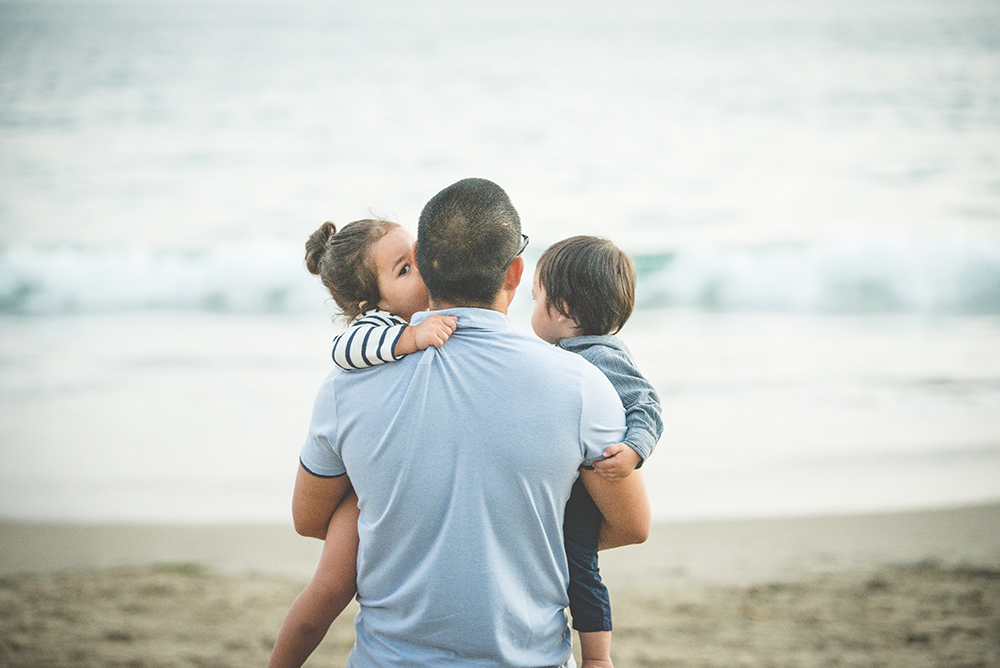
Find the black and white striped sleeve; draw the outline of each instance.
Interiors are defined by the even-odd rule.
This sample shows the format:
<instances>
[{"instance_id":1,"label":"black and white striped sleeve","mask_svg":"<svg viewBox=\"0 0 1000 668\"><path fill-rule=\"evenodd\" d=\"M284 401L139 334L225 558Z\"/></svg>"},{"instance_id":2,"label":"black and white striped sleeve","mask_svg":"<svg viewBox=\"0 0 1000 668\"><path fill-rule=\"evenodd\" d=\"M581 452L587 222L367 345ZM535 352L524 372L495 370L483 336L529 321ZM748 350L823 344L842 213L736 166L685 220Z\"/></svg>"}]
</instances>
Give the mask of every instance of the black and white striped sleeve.
<instances>
[{"instance_id":1,"label":"black and white striped sleeve","mask_svg":"<svg viewBox=\"0 0 1000 668\"><path fill-rule=\"evenodd\" d=\"M373 311L367 313L333 340L332 355L334 363L345 370L361 369L399 360L403 357L394 355L395 345L407 325L405 321L389 313L380 311Z\"/></svg>"}]
</instances>

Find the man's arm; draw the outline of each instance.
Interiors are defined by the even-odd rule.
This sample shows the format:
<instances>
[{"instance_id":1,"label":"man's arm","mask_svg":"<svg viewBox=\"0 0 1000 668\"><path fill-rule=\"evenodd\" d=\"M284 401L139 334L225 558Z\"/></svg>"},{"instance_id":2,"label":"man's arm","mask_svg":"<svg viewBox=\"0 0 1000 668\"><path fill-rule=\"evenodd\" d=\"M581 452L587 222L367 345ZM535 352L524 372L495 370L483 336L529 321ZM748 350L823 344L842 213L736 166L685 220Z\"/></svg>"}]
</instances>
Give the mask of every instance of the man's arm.
<instances>
[{"instance_id":1,"label":"man's arm","mask_svg":"<svg viewBox=\"0 0 1000 668\"><path fill-rule=\"evenodd\" d=\"M599 549L608 549L625 545L643 543L648 537L651 525L651 509L642 470L637 470L627 477L615 480L605 479L593 470L581 469L580 474L583 483L604 517L601 528L599 543Z\"/></svg>"},{"instance_id":2,"label":"man's arm","mask_svg":"<svg viewBox=\"0 0 1000 668\"><path fill-rule=\"evenodd\" d=\"M347 474L331 478L319 477L309 472L300 463L294 488L292 506L293 521L296 532L303 536L325 539L333 512L348 492L353 488Z\"/></svg>"}]
</instances>

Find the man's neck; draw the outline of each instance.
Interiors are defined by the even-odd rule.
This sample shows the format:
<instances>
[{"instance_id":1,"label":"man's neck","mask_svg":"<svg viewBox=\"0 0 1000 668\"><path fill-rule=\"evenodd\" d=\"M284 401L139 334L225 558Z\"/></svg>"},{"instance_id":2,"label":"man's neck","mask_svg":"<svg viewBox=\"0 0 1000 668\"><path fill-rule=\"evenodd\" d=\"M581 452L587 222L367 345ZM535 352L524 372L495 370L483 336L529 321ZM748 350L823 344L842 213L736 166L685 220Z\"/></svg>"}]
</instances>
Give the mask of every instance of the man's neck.
<instances>
[{"instance_id":1,"label":"man's neck","mask_svg":"<svg viewBox=\"0 0 1000 668\"><path fill-rule=\"evenodd\" d=\"M507 306L494 304L487 306L479 304L470 304L443 302L430 301L429 310L434 311L458 308L475 308L487 310L493 310L507 315Z\"/></svg>"},{"instance_id":2,"label":"man's neck","mask_svg":"<svg viewBox=\"0 0 1000 668\"><path fill-rule=\"evenodd\" d=\"M512 260L506 271L504 282L491 304L476 304L440 301L430 297L430 310L440 310L450 308L470 307L491 310L507 315L509 307L516 293L524 268L524 259L518 256Z\"/></svg>"},{"instance_id":3,"label":"man's neck","mask_svg":"<svg viewBox=\"0 0 1000 668\"><path fill-rule=\"evenodd\" d=\"M506 315L513 297L513 292L508 293L508 290L501 290L494 300L492 304L486 305L480 304L458 303L434 300L433 297L430 301L430 310L441 310L453 308L478 308L496 311Z\"/></svg>"}]
</instances>

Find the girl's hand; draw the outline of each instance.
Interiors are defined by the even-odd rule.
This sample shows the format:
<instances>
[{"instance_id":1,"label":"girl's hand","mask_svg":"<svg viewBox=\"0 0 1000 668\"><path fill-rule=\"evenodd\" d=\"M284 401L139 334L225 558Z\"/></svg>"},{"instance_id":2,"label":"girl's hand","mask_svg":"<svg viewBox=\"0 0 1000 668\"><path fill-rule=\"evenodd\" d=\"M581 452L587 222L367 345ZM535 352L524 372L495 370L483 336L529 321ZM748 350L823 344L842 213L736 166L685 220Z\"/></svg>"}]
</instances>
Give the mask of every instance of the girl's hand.
<instances>
[{"instance_id":1,"label":"girl's hand","mask_svg":"<svg viewBox=\"0 0 1000 668\"><path fill-rule=\"evenodd\" d=\"M607 480L615 480L624 478L631 474L641 461L641 457L630 447L621 442L607 448L602 454L605 459L594 462L594 471Z\"/></svg>"},{"instance_id":2,"label":"girl's hand","mask_svg":"<svg viewBox=\"0 0 1000 668\"><path fill-rule=\"evenodd\" d=\"M405 329L396 346L396 355L407 354L433 347L440 348L448 339L457 327L457 317L437 314L432 314L417 325L409 326Z\"/></svg>"}]
</instances>

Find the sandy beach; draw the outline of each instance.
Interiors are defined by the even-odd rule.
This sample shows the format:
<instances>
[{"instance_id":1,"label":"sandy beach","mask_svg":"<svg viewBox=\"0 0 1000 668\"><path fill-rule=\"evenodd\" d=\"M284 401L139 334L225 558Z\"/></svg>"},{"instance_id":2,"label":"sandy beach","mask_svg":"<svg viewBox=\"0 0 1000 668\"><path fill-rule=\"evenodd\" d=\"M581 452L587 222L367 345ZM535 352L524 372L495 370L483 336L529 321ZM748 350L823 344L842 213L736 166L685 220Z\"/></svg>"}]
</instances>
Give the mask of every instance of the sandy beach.
<instances>
[{"instance_id":1,"label":"sandy beach","mask_svg":"<svg viewBox=\"0 0 1000 668\"><path fill-rule=\"evenodd\" d=\"M837 517L659 524L646 544L605 553L601 565L612 594L616 625L613 655L617 666L906 666L1000 666L1000 508L999 504L942 510ZM181 527L60 525L0 522L0 666L264 666L286 610L312 573L320 543L298 537L286 526ZM308 666L342 666L353 641L352 614L342 615Z\"/></svg>"}]
</instances>

